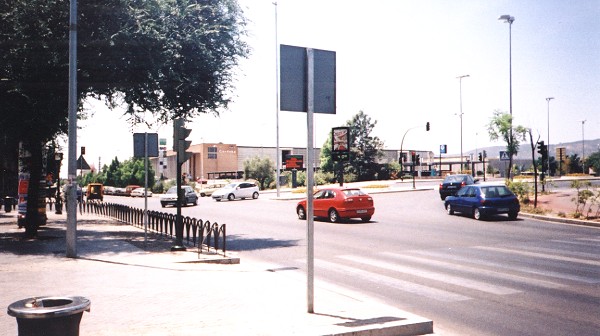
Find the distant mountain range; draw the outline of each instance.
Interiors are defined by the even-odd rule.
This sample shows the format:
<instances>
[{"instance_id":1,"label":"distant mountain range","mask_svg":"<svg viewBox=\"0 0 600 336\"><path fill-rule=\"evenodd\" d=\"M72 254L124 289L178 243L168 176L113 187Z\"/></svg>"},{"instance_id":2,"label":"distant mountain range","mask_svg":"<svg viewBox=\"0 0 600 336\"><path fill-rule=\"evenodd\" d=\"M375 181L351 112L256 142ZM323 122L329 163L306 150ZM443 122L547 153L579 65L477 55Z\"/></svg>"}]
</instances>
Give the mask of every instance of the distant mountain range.
<instances>
[{"instance_id":1,"label":"distant mountain range","mask_svg":"<svg viewBox=\"0 0 600 336\"><path fill-rule=\"evenodd\" d=\"M600 151L600 139L596 139L594 140L585 140L582 145L582 141L576 141L567 143L551 144L549 150L549 155L556 157L556 148L562 147L566 148L566 155L569 156L576 154L581 158L585 148L585 157L587 157L591 154ZM475 149L465 151L465 155L473 154L473 157L476 158L478 152L482 152L482 150L486 150L489 158L497 158L500 151L505 151L507 146L491 146L493 147L478 148L476 154ZM527 142L525 143L521 143L518 154L515 158L519 159L531 159L531 144ZM536 158L538 156L536 148Z\"/></svg>"}]
</instances>

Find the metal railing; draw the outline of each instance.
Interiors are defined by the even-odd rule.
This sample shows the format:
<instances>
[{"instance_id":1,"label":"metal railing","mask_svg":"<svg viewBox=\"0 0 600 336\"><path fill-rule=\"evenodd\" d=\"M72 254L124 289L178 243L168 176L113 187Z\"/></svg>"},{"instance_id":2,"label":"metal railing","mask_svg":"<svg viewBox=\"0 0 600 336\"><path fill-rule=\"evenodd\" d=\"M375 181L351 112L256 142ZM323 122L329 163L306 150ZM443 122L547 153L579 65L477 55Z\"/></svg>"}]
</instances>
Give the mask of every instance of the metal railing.
<instances>
[{"instance_id":1,"label":"metal railing","mask_svg":"<svg viewBox=\"0 0 600 336\"><path fill-rule=\"evenodd\" d=\"M187 244L198 248L198 252L202 253L205 244L207 252L210 252L211 246L215 251L220 250L225 254L226 252L226 224L220 224L206 220L192 218L187 216L183 217L184 235L184 239ZM120 204L100 202L96 201L88 201L80 203L80 213L87 213L110 217L122 222L138 227L144 228L144 210ZM174 238L175 232L176 215L174 214L156 211L148 211L148 222L147 229L162 236Z\"/></svg>"}]
</instances>

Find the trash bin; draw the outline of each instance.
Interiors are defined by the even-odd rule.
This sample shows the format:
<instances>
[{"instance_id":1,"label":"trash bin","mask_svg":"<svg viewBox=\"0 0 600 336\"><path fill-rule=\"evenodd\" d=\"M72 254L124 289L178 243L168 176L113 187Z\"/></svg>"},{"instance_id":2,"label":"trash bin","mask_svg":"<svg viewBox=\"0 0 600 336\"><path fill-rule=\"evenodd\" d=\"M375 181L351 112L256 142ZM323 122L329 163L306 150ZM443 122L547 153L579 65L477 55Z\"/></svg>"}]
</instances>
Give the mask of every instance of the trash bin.
<instances>
[{"instance_id":1,"label":"trash bin","mask_svg":"<svg viewBox=\"0 0 600 336\"><path fill-rule=\"evenodd\" d=\"M7 213L11 211L13 206L13 198L9 196L6 196L4 199L4 209Z\"/></svg>"},{"instance_id":2,"label":"trash bin","mask_svg":"<svg viewBox=\"0 0 600 336\"><path fill-rule=\"evenodd\" d=\"M90 311L91 302L87 298L78 296L68 297L52 296L29 298L15 302L8 306L8 314L17 318L19 336L79 336L79 325L84 311Z\"/></svg>"}]
</instances>

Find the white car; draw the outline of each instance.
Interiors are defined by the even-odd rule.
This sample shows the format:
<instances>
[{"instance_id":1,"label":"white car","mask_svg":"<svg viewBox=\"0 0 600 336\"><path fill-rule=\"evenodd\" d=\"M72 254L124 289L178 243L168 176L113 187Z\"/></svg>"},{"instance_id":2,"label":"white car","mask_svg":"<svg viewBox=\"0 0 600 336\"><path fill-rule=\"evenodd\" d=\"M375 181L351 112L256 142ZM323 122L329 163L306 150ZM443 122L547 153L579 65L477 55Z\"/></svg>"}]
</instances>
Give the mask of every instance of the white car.
<instances>
[{"instance_id":1,"label":"white car","mask_svg":"<svg viewBox=\"0 0 600 336\"><path fill-rule=\"evenodd\" d=\"M166 193L159 196L160 202L162 207L169 205L177 206L177 186L171 186ZM187 206L187 204L192 203L193 205L197 205L198 197L194 190L191 187L186 185L187 186L181 186L184 196L182 206Z\"/></svg>"},{"instance_id":2,"label":"white car","mask_svg":"<svg viewBox=\"0 0 600 336\"><path fill-rule=\"evenodd\" d=\"M132 189L130 196L133 197L144 197L145 188L137 188L133 190ZM153 193L149 190L147 190L147 195L148 197L152 197Z\"/></svg>"},{"instance_id":3,"label":"white car","mask_svg":"<svg viewBox=\"0 0 600 336\"><path fill-rule=\"evenodd\" d=\"M227 198L230 202L236 199L244 199L248 198L257 199L259 196L259 187L255 183L251 182L235 182L229 184L222 188L217 190L212 193L212 198L217 201L220 201Z\"/></svg>"}]
</instances>

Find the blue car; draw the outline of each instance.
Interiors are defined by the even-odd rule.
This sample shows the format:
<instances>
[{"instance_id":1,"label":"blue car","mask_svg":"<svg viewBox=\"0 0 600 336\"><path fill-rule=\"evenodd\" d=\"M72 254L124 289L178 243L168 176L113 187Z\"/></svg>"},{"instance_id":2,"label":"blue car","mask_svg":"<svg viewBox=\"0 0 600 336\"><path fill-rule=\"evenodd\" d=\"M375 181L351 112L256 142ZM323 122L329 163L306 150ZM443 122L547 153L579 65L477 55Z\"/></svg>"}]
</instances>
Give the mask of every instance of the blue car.
<instances>
[{"instance_id":1,"label":"blue car","mask_svg":"<svg viewBox=\"0 0 600 336\"><path fill-rule=\"evenodd\" d=\"M462 187L454 196L447 196L444 203L448 215L452 215L456 212L472 216L476 219L479 220L492 215L501 214L508 214L508 217L512 220L516 219L520 210L520 205L517 197L510 189L503 185L482 185L475 184Z\"/></svg>"}]
</instances>

